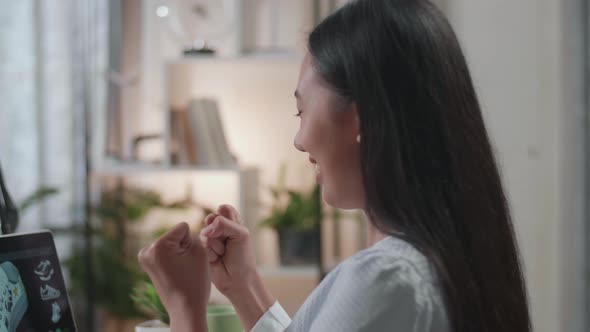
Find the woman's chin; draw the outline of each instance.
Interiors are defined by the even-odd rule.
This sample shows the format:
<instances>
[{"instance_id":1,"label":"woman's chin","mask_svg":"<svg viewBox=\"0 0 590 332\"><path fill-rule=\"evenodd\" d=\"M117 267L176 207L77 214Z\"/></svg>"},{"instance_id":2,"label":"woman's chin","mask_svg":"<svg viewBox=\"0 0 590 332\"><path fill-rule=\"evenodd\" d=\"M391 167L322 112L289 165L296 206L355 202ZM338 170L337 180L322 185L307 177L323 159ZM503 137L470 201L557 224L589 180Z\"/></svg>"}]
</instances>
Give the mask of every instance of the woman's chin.
<instances>
[{"instance_id":1,"label":"woman's chin","mask_svg":"<svg viewBox=\"0 0 590 332\"><path fill-rule=\"evenodd\" d=\"M360 208L358 204L350 197L346 195L346 192L337 190L331 190L330 187L324 184L320 186L321 190L321 195L324 202L328 205L332 207L345 210L358 209Z\"/></svg>"},{"instance_id":2,"label":"woman's chin","mask_svg":"<svg viewBox=\"0 0 590 332\"><path fill-rule=\"evenodd\" d=\"M317 183L320 185L321 195L322 200L323 200L327 205L338 208L334 201L330 191L328 189L325 184Z\"/></svg>"}]
</instances>

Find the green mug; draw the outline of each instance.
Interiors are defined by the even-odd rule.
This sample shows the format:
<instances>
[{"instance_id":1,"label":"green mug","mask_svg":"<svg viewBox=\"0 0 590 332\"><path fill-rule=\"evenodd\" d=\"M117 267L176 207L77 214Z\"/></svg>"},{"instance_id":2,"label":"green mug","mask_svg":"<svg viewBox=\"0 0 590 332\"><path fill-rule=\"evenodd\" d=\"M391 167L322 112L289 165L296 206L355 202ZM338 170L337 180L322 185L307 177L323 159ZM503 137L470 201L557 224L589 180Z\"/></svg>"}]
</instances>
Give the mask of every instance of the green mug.
<instances>
[{"instance_id":1,"label":"green mug","mask_svg":"<svg viewBox=\"0 0 590 332\"><path fill-rule=\"evenodd\" d=\"M244 331L238 316L234 309L232 305L208 305L207 308L207 316L208 332L242 332Z\"/></svg>"}]
</instances>

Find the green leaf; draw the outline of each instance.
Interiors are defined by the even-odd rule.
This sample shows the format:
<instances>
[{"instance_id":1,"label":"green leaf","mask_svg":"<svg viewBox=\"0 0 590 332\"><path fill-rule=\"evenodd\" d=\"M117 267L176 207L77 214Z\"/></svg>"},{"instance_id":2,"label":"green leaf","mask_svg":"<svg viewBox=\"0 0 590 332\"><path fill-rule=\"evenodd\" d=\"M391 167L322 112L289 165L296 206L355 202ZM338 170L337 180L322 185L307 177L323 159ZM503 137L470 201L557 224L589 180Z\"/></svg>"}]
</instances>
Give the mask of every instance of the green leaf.
<instances>
[{"instance_id":1,"label":"green leaf","mask_svg":"<svg viewBox=\"0 0 590 332\"><path fill-rule=\"evenodd\" d=\"M281 192L276 189L272 189L273 195L278 196L282 194L286 195L287 200L285 205L281 206L275 202L271 215L261 221L260 227L270 227L276 229L290 228L296 230L301 230L303 231L312 229L318 225L322 218L321 203L321 192L319 186L315 186L311 192L306 193L293 190L285 190Z\"/></svg>"},{"instance_id":2,"label":"green leaf","mask_svg":"<svg viewBox=\"0 0 590 332\"><path fill-rule=\"evenodd\" d=\"M279 190L282 190L284 187L285 189L286 180L287 164L286 162L282 162L280 166L278 177L278 181L277 182Z\"/></svg>"},{"instance_id":3,"label":"green leaf","mask_svg":"<svg viewBox=\"0 0 590 332\"><path fill-rule=\"evenodd\" d=\"M278 189L270 188L271 193L274 200L276 201L280 199L280 195L281 193Z\"/></svg>"},{"instance_id":4,"label":"green leaf","mask_svg":"<svg viewBox=\"0 0 590 332\"><path fill-rule=\"evenodd\" d=\"M22 213L32 206L44 200L49 197L58 194L58 189L51 187L41 187L34 192L23 200L23 202L19 205L19 209Z\"/></svg>"},{"instance_id":5,"label":"green leaf","mask_svg":"<svg viewBox=\"0 0 590 332\"><path fill-rule=\"evenodd\" d=\"M131 296L132 301L136 304L139 309L147 314L154 315L160 320L168 325L170 322L168 313L161 300L154 286L149 282L141 282L136 285Z\"/></svg>"}]
</instances>

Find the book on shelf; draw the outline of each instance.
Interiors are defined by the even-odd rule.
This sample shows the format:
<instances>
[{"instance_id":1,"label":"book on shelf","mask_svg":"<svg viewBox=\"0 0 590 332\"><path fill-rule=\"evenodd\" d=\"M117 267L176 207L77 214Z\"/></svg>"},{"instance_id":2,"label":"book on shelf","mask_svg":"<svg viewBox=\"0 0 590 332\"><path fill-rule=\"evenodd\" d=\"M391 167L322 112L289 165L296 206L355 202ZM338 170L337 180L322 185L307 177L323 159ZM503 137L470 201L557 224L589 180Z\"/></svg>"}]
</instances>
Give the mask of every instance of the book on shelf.
<instances>
[{"instance_id":1,"label":"book on shelf","mask_svg":"<svg viewBox=\"0 0 590 332\"><path fill-rule=\"evenodd\" d=\"M179 164L184 164L205 166L212 167L231 167L237 164L229 149L222 125L219 109L215 100L204 98L192 100L185 112L172 111L170 120L171 138L171 151L176 158L173 159Z\"/></svg>"},{"instance_id":2,"label":"book on shelf","mask_svg":"<svg viewBox=\"0 0 590 332\"><path fill-rule=\"evenodd\" d=\"M235 161L229 149L226 138L218 106L216 100L209 99L205 101L205 111L209 126L208 126L214 145L217 158L221 165L226 166L235 165Z\"/></svg>"},{"instance_id":3,"label":"book on shelf","mask_svg":"<svg viewBox=\"0 0 590 332\"><path fill-rule=\"evenodd\" d=\"M196 161L191 149L187 148L192 144L189 134L186 129L188 129L186 125L187 116L186 112L175 110L170 111L170 126L171 138L170 151L173 164L184 165L192 164Z\"/></svg>"}]
</instances>

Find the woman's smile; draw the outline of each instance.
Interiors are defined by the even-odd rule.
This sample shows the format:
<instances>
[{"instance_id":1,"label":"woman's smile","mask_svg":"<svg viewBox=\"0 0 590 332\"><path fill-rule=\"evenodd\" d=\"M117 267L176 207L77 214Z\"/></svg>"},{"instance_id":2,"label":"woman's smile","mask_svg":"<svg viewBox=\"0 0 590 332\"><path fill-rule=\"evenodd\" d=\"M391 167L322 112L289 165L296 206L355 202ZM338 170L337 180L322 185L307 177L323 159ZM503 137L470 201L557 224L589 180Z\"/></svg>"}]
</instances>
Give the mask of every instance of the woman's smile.
<instances>
[{"instance_id":1,"label":"woman's smile","mask_svg":"<svg viewBox=\"0 0 590 332\"><path fill-rule=\"evenodd\" d=\"M321 183L321 176L320 167L316 160L312 157L310 155L309 159L312 164L314 167L315 172L316 176L316 181L319 183Z\"/></svg>"}]
</instances>

